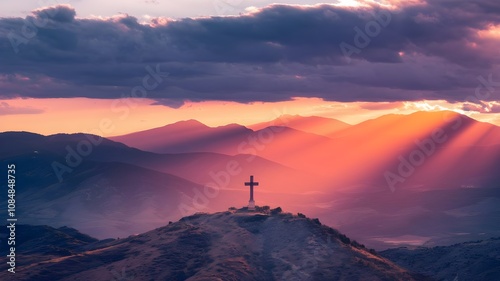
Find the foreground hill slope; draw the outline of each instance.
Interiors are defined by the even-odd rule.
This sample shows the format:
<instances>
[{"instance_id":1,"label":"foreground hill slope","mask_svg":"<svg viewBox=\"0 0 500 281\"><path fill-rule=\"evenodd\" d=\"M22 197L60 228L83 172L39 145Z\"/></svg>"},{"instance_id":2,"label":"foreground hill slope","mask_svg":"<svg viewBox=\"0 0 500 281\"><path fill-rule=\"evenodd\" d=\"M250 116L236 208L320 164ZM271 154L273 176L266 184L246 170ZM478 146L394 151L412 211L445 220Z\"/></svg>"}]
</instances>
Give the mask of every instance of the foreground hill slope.
<instances>
[{"instance_id":1,"label":"foreground hill slope","mask_svg":"<svg viewBox=\"0 0 500 281\"><path fill-rule=\"evenodd\" d=\"M414 275L346 237L335 230L305 217L282 213L280 208L272 210L260 208L258 212L248 212L244 209L208 214L198 214L184 218L179 221L143 234L113 241L98 249L34 264L19 269L15 276L27 280L111 280L115 279L126 280L298 280L429 280L422 276Z\"/></svg>"}]
</instances>

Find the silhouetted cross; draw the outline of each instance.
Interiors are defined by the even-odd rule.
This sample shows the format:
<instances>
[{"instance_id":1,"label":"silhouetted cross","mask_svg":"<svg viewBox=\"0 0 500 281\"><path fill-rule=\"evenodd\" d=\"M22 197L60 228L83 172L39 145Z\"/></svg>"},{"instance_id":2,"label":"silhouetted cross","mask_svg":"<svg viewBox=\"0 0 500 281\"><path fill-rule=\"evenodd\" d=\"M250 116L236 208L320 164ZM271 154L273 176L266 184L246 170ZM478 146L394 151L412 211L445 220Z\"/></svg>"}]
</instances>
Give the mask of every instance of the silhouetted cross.
<instances>
[{"instance_id":1,"label":"silhouetted cross","mask_svg":"<svg viewBox=\"0 0 500 281\"><path fill-rule=\"evenodd\" d=\"M250 186L250 193L249 208L255 207L254 206L253 189L254 186L258 186L259 184L258 182L254 182L253 179L253 175L251 175L250 178L250 182L245 182L245 186Z\"/></svg>"}]
</instances>

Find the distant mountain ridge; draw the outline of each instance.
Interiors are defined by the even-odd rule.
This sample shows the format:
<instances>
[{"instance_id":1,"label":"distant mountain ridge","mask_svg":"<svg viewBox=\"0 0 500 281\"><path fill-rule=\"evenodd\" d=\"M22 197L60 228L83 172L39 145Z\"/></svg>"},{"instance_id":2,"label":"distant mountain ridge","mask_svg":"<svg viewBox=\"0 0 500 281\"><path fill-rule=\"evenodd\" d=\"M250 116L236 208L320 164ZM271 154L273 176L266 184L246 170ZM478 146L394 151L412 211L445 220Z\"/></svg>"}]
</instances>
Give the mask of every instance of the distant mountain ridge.
<instances>
[{"instance_id":1,"label":"distant mountain ridge","mask_svg":"<svg viewBox=\"0 0 500 281\"><path fill-rule=\"evenodd\" d=\"M315 116L311 116L305 117L298 115L283 115L273 120L252 125L248 126L250 128L254 130L261 130L267 127L272 126L282 126L306 132L328 137L335 137L335 134L353 126L339 120L328 118Z\"/></svg>"},{"instance_id":2,"label":"distant mountain ridge","mask_svg":"<svg viewBox=\"0 0 500 281\"><path fill-rule=\"evenodd\" d=\"M235 142L239 143L245 140L253 131L241 125L233 124L217 127L209 127L196 120L187 120L178 122L161 127L110 138L111 140L124 143L130 146L144 150L159 153L205 152L215 152L235 155L237 151L234 147L227 149L226 147Z\"/></svg>"}]
</instances>

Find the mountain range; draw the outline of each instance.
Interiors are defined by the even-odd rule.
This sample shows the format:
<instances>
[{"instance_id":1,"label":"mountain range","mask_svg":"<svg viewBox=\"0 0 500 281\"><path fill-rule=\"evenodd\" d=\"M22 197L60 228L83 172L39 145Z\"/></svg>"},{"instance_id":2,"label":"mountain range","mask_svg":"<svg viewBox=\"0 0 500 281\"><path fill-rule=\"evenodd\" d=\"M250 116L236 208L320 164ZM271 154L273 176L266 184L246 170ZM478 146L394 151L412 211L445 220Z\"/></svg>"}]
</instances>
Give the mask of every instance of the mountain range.
<instances>
[{"instance_id":1,"label":"mountain range","mask_svg":"<svg viewBox=\"0 0 500 281\"><path fill-rule=\"evenodd\" d=\"M400 245L446 245L500 235L500 228L491 222L497 220L500 213L500 175L497 171L500 164L500 128L453 112L418 112L408 115L387 115L355 125L349 125L337 120L317 117L283 116L266 124L258 124L246 127L235 124L212 128L194 120L183 121L158 128L110 138L84 134L59 134L47 136L26 132L0 132L0 163L16 163L19 183L17 193L21 205L19 215L24 223L74 227L97 238L122 237L146 231L199 211L213 212L224 210L230 205L242 206L248 201L248 190L243 184L251 174L261 183L255 190L258 204L279 205L293 212L304 212L320 218L324 222L341 230L367 245L379 249ZM7 195L0 196L4 208Z\"/></svg>"}]
</instances>

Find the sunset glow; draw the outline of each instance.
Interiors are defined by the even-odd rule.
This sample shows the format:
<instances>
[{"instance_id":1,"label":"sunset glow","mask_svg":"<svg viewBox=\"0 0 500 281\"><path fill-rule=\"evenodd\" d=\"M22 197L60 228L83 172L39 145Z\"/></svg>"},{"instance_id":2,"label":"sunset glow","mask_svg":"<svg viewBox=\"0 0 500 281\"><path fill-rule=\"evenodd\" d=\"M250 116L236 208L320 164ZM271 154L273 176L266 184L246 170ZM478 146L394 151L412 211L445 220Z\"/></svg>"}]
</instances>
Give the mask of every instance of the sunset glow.
<instances>
[{"instance_id":1,"label":"sunset glow","mask_svg":"<svg viewBox=\"0 0 500 281\"><path fill-rule=\"evenodd\" d=\"M230 280L395 280L491 280L499 276L500 228L500 6L498 0L342 0L328 1L300 0L66 1L2 1L0 12L0 171L0 211L7 226L0 230L0 253L8 259L0 267L0 280L10 280L14 272L19 280Z\"/></svg>"},{"instance_id":2,"label":"sunset glow","mask_svg":"<svg viewBox=\"0 0 500 281\"><path fill-rule=\"evenodd\" d=\"M0 125L0 131L30 131L47 135L60 132L69 133L83 132L88 133L99 133L104 136L118 135L162 126L183 120L196 119L207 125L215 127L235 123L247 125L270 121L282 115L320 116L337 119L350 124L355 124L387 114L409 114L417 111L452 110L463 114L462 104L450 104L443 101L437 101L378 103L354 102L350 103L330 102L312 98L299 98L286 102L267 103L257 102L249 104L243 104L231 102L189 102L181 107L176 109L154 104L154 100L142 99L124 99L116 101L112 100L86 99L13 99L0 101L0 118L4 121ZM500 125L500 113L483 113L470 111L466 113L477 120ZM103 120L111 122L110 128L104 130L100 129L100 125ZM234 112L228 121L226 112Z\"/></svg>"}]
</instances>

